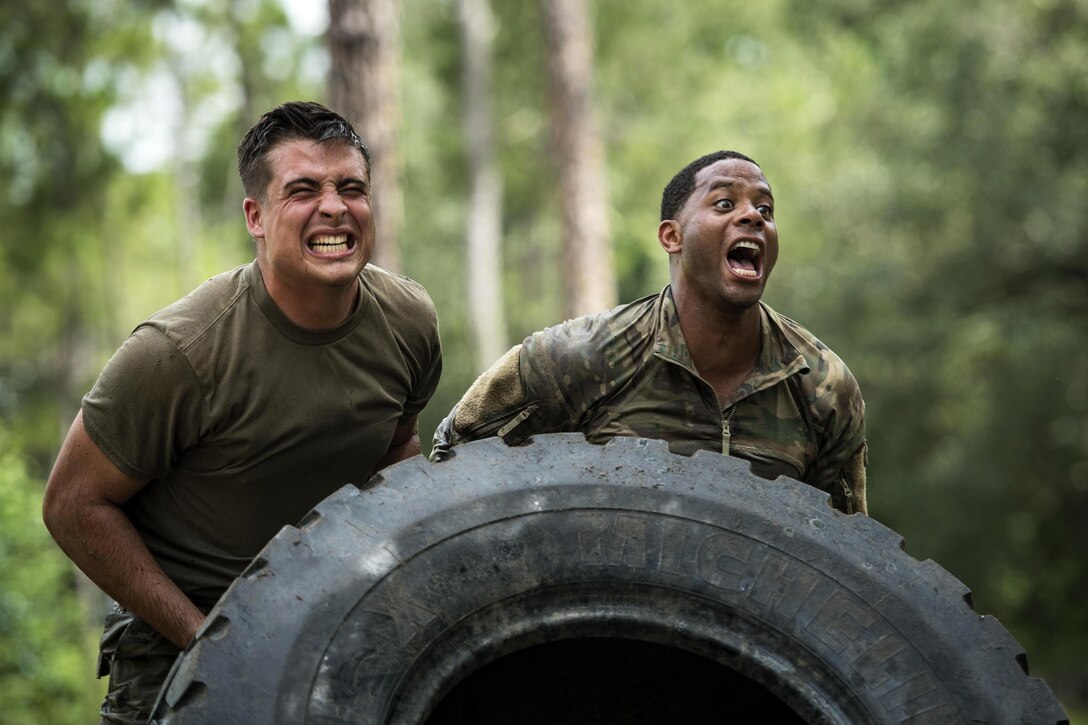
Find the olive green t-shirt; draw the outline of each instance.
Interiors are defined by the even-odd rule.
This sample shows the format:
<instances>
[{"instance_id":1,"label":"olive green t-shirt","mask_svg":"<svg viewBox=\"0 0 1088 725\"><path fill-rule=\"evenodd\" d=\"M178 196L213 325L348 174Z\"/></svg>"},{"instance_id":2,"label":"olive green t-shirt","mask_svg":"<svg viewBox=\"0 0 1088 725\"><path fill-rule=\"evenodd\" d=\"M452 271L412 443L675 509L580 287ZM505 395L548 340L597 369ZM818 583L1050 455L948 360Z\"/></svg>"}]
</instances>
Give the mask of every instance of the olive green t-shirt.
<instances>
[{"instance_id":1,"label":"olive green t-shirt","mask_svg":"<svg viewBox=\"0 0 1088 725\"><path fill-rule=\"evenodd\" d=\"M361 296L353 316L337 328L315 332L291 324L268 295L256 262L211 278L193 293L141 323L111 359L83 401L84 422L89 435L117 467L129 476L150 482L122 507L163 569L197 605L210 606L282 526L294 524L315 505L347 482L364 483L387 451L396 426L419 413L434 392L442 368L436 313L426 291L413 281L369 265L361 272Z\"/></svg>"}]
</instances>

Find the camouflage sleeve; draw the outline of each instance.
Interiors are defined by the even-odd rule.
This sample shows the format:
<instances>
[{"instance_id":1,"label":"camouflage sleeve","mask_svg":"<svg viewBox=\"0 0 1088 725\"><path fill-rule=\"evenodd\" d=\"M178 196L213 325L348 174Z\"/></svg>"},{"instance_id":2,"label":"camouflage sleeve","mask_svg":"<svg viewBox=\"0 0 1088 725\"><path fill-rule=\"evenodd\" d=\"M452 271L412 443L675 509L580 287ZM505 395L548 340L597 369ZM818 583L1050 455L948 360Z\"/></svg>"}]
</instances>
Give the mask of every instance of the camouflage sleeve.
<instances>
[{"instance_id":1,"label":"camouflage sleeve","mask_svg":"<svg viewBox=\"0 0 1088 725\"><path fill-rule=\"evenodd\" d=\"M541 408L539 398L523 383L521 359L523 355L523 345L517 345L510 350L476 380L436 430L430 460L439 461L450 457L452 447L465 442L497 435L512 446L521 443L533 433L540 432L543 421L537 414Z\"/></svg>"},{"instance_id":2,"label":"camouflage sleeve","mask_svg":"<svg viewBox=\"0 0 1088 725\"><path fill-rule=\"evenodd\" d=\"M844 468L842 477L843 489L848 495L853 504L853 510L846 513L856 512L868 515L866 491L867 445L863 443L862 447L848 460Z\"/></svg>"},{"instance_id":3,"label":"camouflage sleeve","mask_svg":"<svg viewBox=\"0 0 1088 725\"><path fill-rule=\"evenodd\" d=\"M633 370L631 345L623 335L631 330L620 320L614 319L610 312L573 319L531 335L524 341L520 358L521 379L527 395L537 405L529 422L533 433L568 431L585 431L586 422L597 405L620 384L621 378Z\"/></svg>"},{"instance_id":4,"label":"camouflage sleeve","mask_svg":"<svg viewBox=\"0 0 1088 725\"><path fill-rule=\"evenodd\" d=\"M583 400L587 379L599 379L583 371L585 354L573 353L592 331L592 327L581 319L538 332L510 350L476 380L436 431L430 460L443 461L451 455L451 448L461 443L496 435L511 445L519 445L535 433L579 430L579 418L571 401L572 391L581 391Z\"/></svg>"},{"instance_id":5,"label":"camouflage sleeve","mask_svg":"<svg viewBox=\"0 0 1088 725\"><path fill-rule=\"evenodd\" d=\"M811 473L805 480L815 486L830 493L832 506L849 514L856 513L867 514L866 483L867 450L864 425L864 403L855 379L847 371L834 387L838 388L829 397L836 401L824 431L824 442L810 469Z\"/></svg>"}]
</instances>

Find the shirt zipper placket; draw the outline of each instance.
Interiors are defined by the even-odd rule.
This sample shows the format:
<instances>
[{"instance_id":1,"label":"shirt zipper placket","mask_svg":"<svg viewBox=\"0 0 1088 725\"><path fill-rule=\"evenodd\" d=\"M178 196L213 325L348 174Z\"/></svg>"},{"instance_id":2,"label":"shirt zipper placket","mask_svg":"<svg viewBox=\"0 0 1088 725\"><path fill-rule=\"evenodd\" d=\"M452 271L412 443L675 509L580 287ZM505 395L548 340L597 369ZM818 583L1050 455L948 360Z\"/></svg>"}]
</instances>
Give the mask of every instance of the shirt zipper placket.
<instances>
[{"instance_id":1,"label":"shirt zipper placket","mask_svg":"<svg viewBox=\"0 0 1088 725\"><path fill-rule=\"evenodd\" d=\"M657 350L654 354L667 361L680 367L689 373L697 380L709 389L716 403L716 407L720 414L722 436L721 440L722 454L728 455L731 438L731 422L736 410L736 402L723 411L717 393L711 385L699 375L697 371L672 357Z\"/></svg>"},{"instance_id":2,"label":"shirt zipper placket","mask_svg":"<svg viewBox=\"0 0 1088 725\"><path fill-rule=\"evenodd\" d=\"M724 455L729 455L730 442L731 438L731 422L736 410L736 404L733 404L721 413L722 435L722 448L721 453Z\"/></svg>"}]
</instances>

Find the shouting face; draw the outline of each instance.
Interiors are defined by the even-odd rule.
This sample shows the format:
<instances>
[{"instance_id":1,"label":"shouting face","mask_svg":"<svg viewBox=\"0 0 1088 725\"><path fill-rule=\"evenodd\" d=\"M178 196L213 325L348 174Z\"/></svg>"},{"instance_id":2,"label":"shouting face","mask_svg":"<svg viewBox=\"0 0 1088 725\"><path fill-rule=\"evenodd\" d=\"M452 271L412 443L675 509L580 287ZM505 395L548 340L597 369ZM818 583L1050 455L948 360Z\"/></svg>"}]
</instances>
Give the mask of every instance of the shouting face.
<instances>
[{"instance_id":1,"label":"shouting face","mask_svg":"<svg viewBox=\"0 0 1088 725\"><path fill-rule=\"evenodd\" d=\"M724 311L743 311L759 301L778 256L778 238L774 220L774 202L769 184L758 166L742 159L724 159L707 166L696 173L694 189L675 220L664 220L659 228L659 241L672 257L672 283L676 293Z\"/></svg>"}]
</instances>

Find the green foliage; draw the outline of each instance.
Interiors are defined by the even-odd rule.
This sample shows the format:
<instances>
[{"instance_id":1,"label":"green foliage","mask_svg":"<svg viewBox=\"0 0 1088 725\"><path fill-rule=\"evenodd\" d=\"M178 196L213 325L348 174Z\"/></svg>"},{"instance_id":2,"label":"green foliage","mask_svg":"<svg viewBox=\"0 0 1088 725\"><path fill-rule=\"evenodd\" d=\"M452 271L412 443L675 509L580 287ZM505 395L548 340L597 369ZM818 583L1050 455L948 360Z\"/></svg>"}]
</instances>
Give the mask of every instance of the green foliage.
<instances>
[{"instance_id":1,"label":"green foliage","mask_svg":"<svg viewBox=\"0 0 1088 725\"><path fill-rule=\"evenodd\" d=\"M98 225L109 181L121 168L103 147L98 135L102 118L115 99L118 81L136 71L149 56L146 13L133 11L119 12L123 3L82 1L57 5L7 3L0 7L0 182L0 226L4 231L0 254L0 336L6 341L0 352L0 414L11 420L26 442L32 468L40 473L56 443L58 409L72 409L68 402L78 389L79 362L88 348L95 349L99 323L109 315L98 292L108 231ZM145 12L163 3L144 3Z\"/></svg>"},{"instance_id":2,"label":"green foliage","mask_svg":"<svg viewBox=\"0 0 1088 725\"><path fill-rule=\"evenodd\" d=\"M31 477L10 433L0 426L0 529L5 533L0 540L0 696L4 722L49 725L92 721L103 695L102 685L94 679L97 639L74 593L74 569L47 533L40 514L43 482Z\"/></svg>"},{"instance_id":3,"label":"green foliage","mask_svg":"<svg viewBox=\"0 0 1088 725\"><path fill-rule=\"evenodd\" d=\"M802 295L808 320L843 354L862 383L869 406L873 514L905 535L914 555L934 558L971 586L978 609L996 614L1027 648L1034 669L1069 694L1084 688L1088 616L1075 602L1088 598L1083 522L1088 516L1088 240L1088 165L1082 129L1088 124L1088 17L1082 4L1058 1L1037 3L995 2L968 14L945 2L891 4L859 21L859 3L837 3L833 11L795 2L792 16L822 70L835 77L850 77L860 57L873 75L867 85L842 84L836 101L854 122L828 124L820 131L826 149L850 149L827 157L823 178L850 193L837 195L852 206L809 216L824 244L826 293Z\"/></svg>"}]
</instances>

